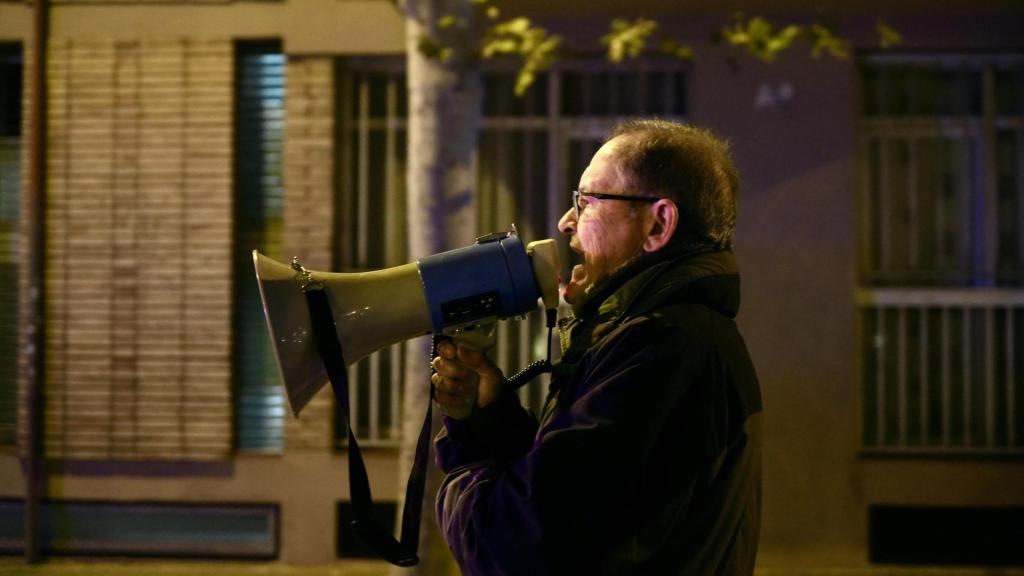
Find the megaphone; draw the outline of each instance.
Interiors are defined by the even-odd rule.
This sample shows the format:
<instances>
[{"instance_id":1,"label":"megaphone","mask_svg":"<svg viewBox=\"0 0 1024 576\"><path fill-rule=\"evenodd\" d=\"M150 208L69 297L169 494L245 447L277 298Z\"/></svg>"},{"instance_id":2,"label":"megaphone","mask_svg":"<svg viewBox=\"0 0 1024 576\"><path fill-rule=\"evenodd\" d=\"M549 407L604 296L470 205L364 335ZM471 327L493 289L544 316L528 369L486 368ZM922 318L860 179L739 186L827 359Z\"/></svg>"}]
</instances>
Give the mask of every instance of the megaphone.
<instances>
[{"instance_id":1,"label":"megaphone","mask_svg":"<svg viewBox=\"0 0 1024 576\"><path fill-rule=\"evenodd\" d=\"M263 309L280 373L292 410L296 416L329 380L314 340L309 310L304 295L304 286L316 282L327 294L345 364L350 365L380 349L411 338L434 333L452 333L499 319L522 315L536 309L539 297L552 320L558 305L558 250L554 239L537 240L524 247L514 230L508 233L499 233L479 238L475 244L428 257L396 267L361 273L337 273L307 270L295 260L290 266L253 251L254 262Z\"/></svg>"}]
</instances>

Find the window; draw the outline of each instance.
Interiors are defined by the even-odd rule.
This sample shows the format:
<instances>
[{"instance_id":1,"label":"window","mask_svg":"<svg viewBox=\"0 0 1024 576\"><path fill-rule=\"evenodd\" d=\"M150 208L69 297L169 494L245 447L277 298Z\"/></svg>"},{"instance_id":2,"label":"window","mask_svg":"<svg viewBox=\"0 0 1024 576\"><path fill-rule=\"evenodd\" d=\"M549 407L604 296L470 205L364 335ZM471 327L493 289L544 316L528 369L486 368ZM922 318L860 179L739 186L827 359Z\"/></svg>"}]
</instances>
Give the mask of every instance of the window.
<instances>
[{"instance_id":1,"label":"window","mask_svg":"<svg viewBox=\"0 0 1024 576\"><path fill-rule=\"evenodd\" d=\"M231 456L231 231L232 43L226 38L163 37L138 39L50 39L48 67L49 82L47 199L45 452L48 458L75 460L220 460Z\"/></svg>"},{"instance_id":2,"label":"window","mask_svg":"<svg viewBox=\"0 0 1024 576\"><path fill-rule=\"evenodd\" d=\"M860 138L861 172L860 225L860 340L863 393L863 446L867 451L933 453L1024 453L1024 240L1024 58L1016 56L887 56L867 58L862 65Z\"/></svg>"},{"instance_id":3,"label":"window","mask_svg":"<svg viewBox=\"0 0 1024 576\"><path fill-rule=\"evenodd\" d=\"M16 434L18 382L18 330L20 226L21 125L22 91L22 63L20 44L0 44L0 446L16 444Z\"/></svg>"},{"instance_id":4,"label":"window","mask_svg":"<svg viewBox=\"0 0 1024 576\"><path fill-rule=\"evenodd\" d=\"M282 259L282 211L283 207L282 154L284 132L285 58L278 42L238 42L236 46L235 168L235 226L234 371L236 449L250 451L281 451L284 446L284 422L286 407L275 359L262 311L258 287L254 274L251 252L254 248L275 259Z\"/></svg>"},{"instance_id":5,"label":"window","mask_svg":"<svg viewBox=\"0 0 1024 576\"><path fill-rule=\"evenodd\" d=\"M552 237L564 242L557 230L557 221L571 203L570 194L587 163L612 127L621 119L648 114L680 120L686 111L686 67L675 61L644 61L627 69L600 62L565 62L541 76L522 99L514 95L515 70L494 68L484 74L483 124L478 148L477 217L479 233L507 230L514 223L525 241ZM339 69L338 127L340 190L338 209L338 270L353 271L388 267L406 263L405 162L407 104L403 62L396 59L348 60ZM402 371L401 344L378 352L349 369L353 411L351 422L362 445L396 445L400 436L400 383ZM498 323L497 365L509 374L544 356L547 336L542 314L531 314L522 320ZM524 403L539 412L544 400L547 384L545 376L519 391ZM345 441L345 429L336 433L336 442ZM563 243L562 255L572 254Z\"/></svg>"},{"instance_id":6,"label":"window","mask_svg":"<svg viewBox=\"0 0 1024 576\"><path fill-rule=\"evenodd\" d=\"M39 511L41 526L38 544L42 553L48 556L82 556L268 560L277 558L279 551L280 510L277 504L225 502L179 502L171 501L149 502L83 501L56 498L42 501ZM0 499L0 554L7 555L22 553L25 547L24 526L25 502L19 499Z\"/></svg>"}]
</instances>

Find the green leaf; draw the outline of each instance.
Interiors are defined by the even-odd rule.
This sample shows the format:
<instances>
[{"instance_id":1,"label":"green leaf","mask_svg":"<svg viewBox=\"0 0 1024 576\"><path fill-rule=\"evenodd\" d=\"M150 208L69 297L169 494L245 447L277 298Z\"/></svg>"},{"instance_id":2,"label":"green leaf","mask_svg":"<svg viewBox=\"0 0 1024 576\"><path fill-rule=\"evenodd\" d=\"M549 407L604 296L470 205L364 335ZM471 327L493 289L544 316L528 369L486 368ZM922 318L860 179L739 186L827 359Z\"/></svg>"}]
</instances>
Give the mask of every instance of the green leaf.
<instances>
[{"instance_id":1,"label":"green leaf","mask_svg":"<svg viewBox=\"0 0 1024 576\"><path fill-rule=\"evenodd\" d=\"M683 60L692 60L694 57L694 51L692 47L688 45L683 45L674 40L669 39L662 42L660 48L662 52L672 57Z\"/></svg>"},{"instance_id":2,"label":"green leaf","mask_svg":"<svg viewBox=\"0 0 1024 576\"><path fill-rule=\"evenodd\" d=\"M508 33L523 35L527 34L531 27L531 23L529 19L524 17L518 17L507 21L505 25Z\"/></svg>"},{"instance_id":3,"label":"green leaf","mask_svg":"<svg viewBox=\"0 0 1024 576\"><path fill-rule=\"evenodd\" d=\"M657 23L652 20L639 18L633 22L623 19L614 19L611 24L611 31L601 38L601 42L607 46L607 56L610 61L618 63L627 57L632 58L638 57L644 49L648 38L657 28Z\"/></svg>"},{"instance_id":4,"label":"green leaf","mask_svg":"<svg viewBox=\"0 0 1024 576\"><path fill-rule=\"evenodd\" d=\"M455 26L458 22L458 18L452 15L445 15L438 19L437 23L438 29L447 29Z\"/></svg>"},{"instance_id":5,"label":"green leaf","mask_svg":"<svg viewBox=\"0 0 1024 576\"><path fill-rule=\"evenodd\" d=\"M791 48L796 40L805 33L805 28L797 25L788 25L779 30L764 16L755 16L744 22L742 15L736 14L732 25L723 27L717 37L732 45L742 48L758 59L765 61L772 61L782 52ZM849 48L844 40L834 34L811 31L810 36L816 42L811 54L817 55L823 50L839 57ZM822 30L827 30L819 25L815 25Z\"/></svg>"},{"instance_id":6,"label":"green leaf","mask_svg":"<svg viewBox=\"0 0 1024 576\"><path fill-rule=\"evenodd\" d=\"M546 69L550 66L561 43L560 36L550 34L543 28L534 25L526 18L514 18L493 25L485 34L481 46L482 57L489 58L502 55L519 57L522 61L517 77L515 91L517 95L522 96L535 80L536 73Z\"/></svg>"},{"instance_id":7,"label":"green leaf","mask_svg":"<svg viewBox=\"0 0 1024 576\"><path fill-rule=\"evenodd\" d=\"M513 89L516 96L523 97L535 80L535 72L524 67L520 69L517 75L515 88Z\"/></svg>"},{"instance_id":8,"label":"green leaf","mask_svg":"<svg viewBox=\"0 0 1024 576\"><path fill-rule=\"evenodd\" d=\"M753 38L758 38L762 39L770 36L772 26L767 20L762 17L754 17L749 23L747 28L749 35Z\"/></svg>"},{"instance_id":9,"label":"green leaf","mask_svg":"<svg viewBox=\"0 0 1024 576\"><path fill-rule=\"evenodd\" d=\"M883 20L879 19L876 24L876 29L878 33L880 48L887 49L902 43L902 37L900 33L891 27L885 22Z\"/></svg>"},{"instance_id":10,"label":"green leaf","mask_svg":"<svg viewBox=\"0 0 1024 576\"><path fill-rule=\"evenodd\" d=\"M811 56L817 58L823 53L827 53L837 59L847 59L849 56L849 45L847 41L837 35L829 28L816 22L811 28L811 34L813 41Z\"/></svg>"},{"instance_id":11,"label":"green leaf","mask_svg":"<svg viewBox=\"0 0 1024 576\"><path fill-rule=\"evenodd\" d=\"M795 25L789 25L779 33L778 37L785 39L787 41L787 45L797 38L801 34L802 30L801 26Z\"/></svg>"},{"instance_id":12,"label":"green leaf","mask_svg":"<svg viewBox=\"0 0 1024 576\"><path fill-rule=\"evenodd\" d=\"M417 41L417 47L419 52L426 58L440 61L444 59L443 57L445 50L448 50L439 40L429 35L421 34Z\"/></svg>"}]
</instances>

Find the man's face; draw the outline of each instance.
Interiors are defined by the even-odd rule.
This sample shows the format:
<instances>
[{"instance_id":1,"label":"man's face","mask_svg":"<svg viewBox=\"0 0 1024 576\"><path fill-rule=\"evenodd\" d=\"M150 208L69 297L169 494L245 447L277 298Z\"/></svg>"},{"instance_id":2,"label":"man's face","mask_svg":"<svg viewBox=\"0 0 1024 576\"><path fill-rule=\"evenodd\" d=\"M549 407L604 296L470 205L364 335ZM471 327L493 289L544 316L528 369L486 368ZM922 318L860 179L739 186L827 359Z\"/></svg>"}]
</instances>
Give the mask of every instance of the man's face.
<instances>
[{"instance_id":1,"label":"man's face","mask_svg":"<svg viewBox=\"0 0 1024 576\"><path fill-rule=\"evenodd\" d=\"M649 211L643 207L635 211L630 202L609 199L603 200L586 197L586 193L603 193L637 195L615 160L618 137L609 141L599 149L582 175L578 187L580 194L580 212L578 220L572 207L559 220L559 230L570 238L570 248L583 256L584 263L573 267L571 279L563 292L565 300L571 304L578 303L587 290L602 278L640 254L650 217Z\"/></svg>"}]
</instances>

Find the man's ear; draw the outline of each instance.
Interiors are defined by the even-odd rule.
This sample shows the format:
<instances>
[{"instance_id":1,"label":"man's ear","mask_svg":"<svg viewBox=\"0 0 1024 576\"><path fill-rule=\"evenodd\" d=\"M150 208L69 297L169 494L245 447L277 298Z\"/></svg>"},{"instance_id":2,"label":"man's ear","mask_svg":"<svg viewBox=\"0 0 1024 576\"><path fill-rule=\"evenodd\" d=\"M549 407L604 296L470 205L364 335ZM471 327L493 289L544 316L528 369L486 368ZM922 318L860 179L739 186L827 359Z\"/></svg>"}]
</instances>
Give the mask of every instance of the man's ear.
<instances>
[{"instance_id":1,"label":"man's ear","mask_svg":"<svg viewBox=\"0 0 1024 576\"><path fill-rule=\"evenodd\" d=\"M643 248L644 252L655 252L666 246L674 235L677 227L679 214L677 205L670 199L662 198L650 206L651 226L644 240Z\"/></svg>"}]
</instances>

